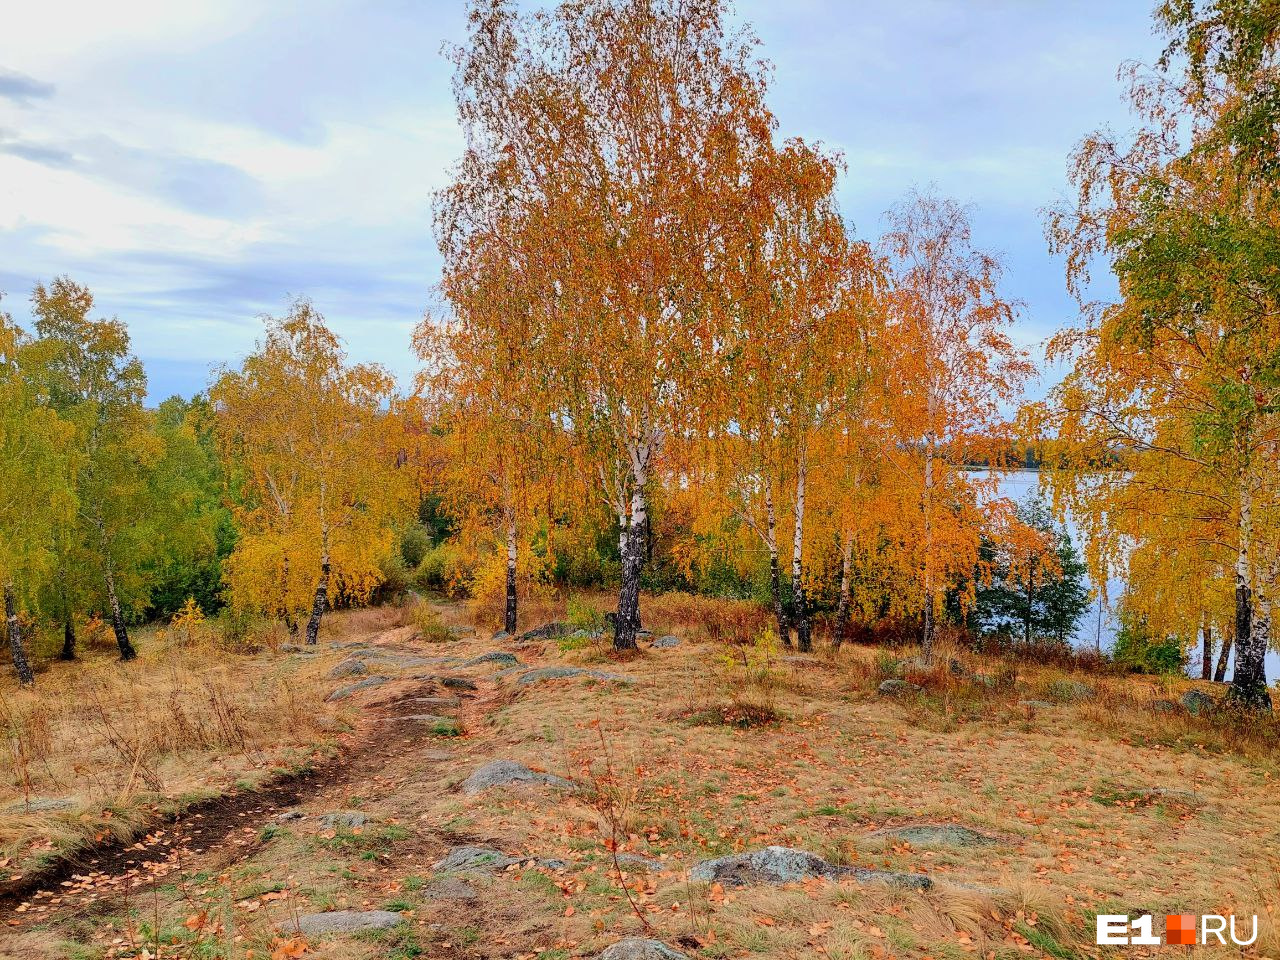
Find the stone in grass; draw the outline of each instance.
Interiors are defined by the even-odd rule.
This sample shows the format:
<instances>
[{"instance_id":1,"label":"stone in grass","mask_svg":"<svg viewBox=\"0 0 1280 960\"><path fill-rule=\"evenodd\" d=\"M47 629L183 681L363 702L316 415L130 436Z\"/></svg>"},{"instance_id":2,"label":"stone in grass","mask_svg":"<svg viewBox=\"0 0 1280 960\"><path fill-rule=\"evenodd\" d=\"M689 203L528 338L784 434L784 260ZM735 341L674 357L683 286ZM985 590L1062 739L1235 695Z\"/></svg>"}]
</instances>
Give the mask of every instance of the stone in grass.
<instances>
[{"instance_id":1,"label":"stone in grass","mask_svg":"<svg viewBox=\"0 0 1280 960\"><path fill-rule=\"evenodd\" d=\"M617 854L617 863L626 870L642 870L650 872L658 872L667 868L662 861L639 854L625 852ZM613 859L611 855L605 860L609 866L613 866Z\"/></svg>"},{"instance_id":2,"label":"stone in grass","mask_svg":"<svg viewBox=\"0 0 1280 960\"><path fill-rule=\"evenodd\" d=\"M391 929L404 921L404 917L399 914L383 910L365 911L353 911L348 910L304 915L297 919L297 931L307 937L371 930Z\"/></svg>"},{"instance_id":3,"label":"stone in grass","mask_svg":"<svg viewBox=\"0 0 1280 960\"><path fill-rule=\"evenodd\" d=\"M1152 711L1156 713L1169 713L1176 712L1177 708L1177 704L1172 701L1165 699L1159 699L1152 702L1150 706Z\"/></svg>"},{"instance_id":4,"label":"stone in grass","mask_svg":"<svg viewBox=\"0 0 1280 960\"><path fill-rule=\"evenodd\" d=\"M5 812L18 814L25 813L43 813L69 810L75 806L75 800L71 798L47 797L35 797L27 801L20 801L5 808Z\"/></svg>"},{"instance_id":5,"label":"stone in grass","mask_svg":"<svg viewBox=\"0 0 1280 960\"><path fill-rule=\"evenodd\" d=\"M363 690L372 688L389 682L390 678L385 676L377 675L367 677L355 683L336 689L326 698L326 702L333 702L345 699Z\"/></svg>"},{"instance_id":6,"label":"stone in grass","mask_svg":"<svg viewBox=\"0 0 1280 960\"><path fill-rule=\"evenodd\" d=\"M999 839L963 826L952 824L910 824L902 826L889 828L876 831L867 836L872 839L890 838L902 840L917 846L940 845L944 846L971 847L994 845L999 843Z\"/></svg>"},{"instance_id":7,"label":"stone in grass","mask_svg":"<svg viewBox=\"0 0 1280 960\"><path fill-rule=\"evenodd\" d=\"M690 879L702 882L718 882L730 886L743 886L757 884L785 884L819 877L832 879L851 878L864 883L880 883L905 889L926 890L932 887L932 879L921 874L912 874L835 865L808 851L778 846L771 846L751 853L731 855L700 862L690 870Z\"/></svg>"},{"instance_id":8,"label":"stone in grass","mask_svg":"<svg viewBox=\"0 0 1280 960\"><path fill-rule=\"evenodd\" d=\"M679 646L681 642L679 638L673 635L665 635L654 641L652 645L653 648L671 648Z\"/></svg>"},{"instance_id":9,"label":"stone in grass","mask_svg":"<svg viewBox=\"0 0 1280 960\"><path fill-rule=\"evenodd\" d=\"M427 886L423 892L426 899L441 901L461 901L468 902L478 900L479 896L477 890L463 879L453 876L446 876L435 880Z\"/></svg>"},{"instance_id":10,"label":"stone in grass","mask_svg":"<svg viewBox=\"0 0 1280 960\"><path fill-rule=\"evenodd\" d=\"M518 686L529 686L543 681L577 677L585 677L602 682L624 683L629 684L634 682L631 678L602 671L573 667L547 667L531 670L521 675L516 682Z\"/></svg>"},{"instance_id":11,"label":"stone in grass","mask_svg":"<svg viewBox=\"0 0 1280 960\"><path fill-rule=\"evenodd\" d=\"M609 946L600 955L599 960L687 960L687 955L675 950L658 940L635 937L628 937Z\"/></svg>"},{"instance_id":12,"label":"stone in grass","mask_svg":"<svg viewBox=\"0 0 1280 960\"><path fill-rule=\"evenodd\" d=\"M883 680L878 689L878 693L882 695L891 696L897 696L909 693L917 693L922 691L922 687L902 679L894 678Z\"/></svg>"},{"instance_id":13,"label":"stone in grass","mask_svg":"<svg viewBox=\"0 0 1280 960\"><path fill-rule=\"evenodd\" d=\"M350 676L360 676L369 674L368 666L361 660L355 657L350 657L337 664L329 673L329 677L335 679Z\"/></svg>"},{"instance_id":14,"label":"stone in grass","mask_svg":"<svg viewBox=\"0 0 1280 960\"><path fill-rule=\"evenodd\" d=\"M445 688L469 691L475 691L479 689L476 683L467 678L441 675L428 678L440 683Z\"/></svg>"},{"instance_id":15,"label":"stone in grass","mask_svg":"<svg viewBox=\"0 0 1280 960\"><path fill-rule=\"evenodd\" d=\"M518 637L518 642L526 642L538 640L553 639L568 634L572 630L566 623L553 621L525 632Z\"/></svg>"},{"instance_id":16,"label":"stone in grass","mask_svg":"<svg viewBox=\"0 0 1280 960\"><path fill-rule=\"evenodd\" d=\"M1216 705L1215 699L1210 695L1198 690L1190 690L1183 694L1180 700L1183 707L1192 715L1199 715L1212 711Z\"/></svg>"},{"instance_id":17,"label":"stone in grass","mask_svg":"<svg viewBox=\"0 0 1280 960\"><path fill-rule=\"evenodd\" d=\"M500 630L491 635L490 641L494 642L503 642L512 638L512 634L505 630Z\"/></svg>"},{"instance_id":18,"label":"stone in grass","mask_svg":"<svg viewBox=\"0 0 1280 960\"><path fill-rule=\"evenodd\" d=\"M566 779L550 774L537 772L515 761L503 759L491 762L474 771L463 783L461 788L464 794L474 795L492 788L516 785L545 785L567 790L574 790L574 785Z\"/></svg>"},{"instance_id":19,"label":"stone in grass","mask_svg":"<svg viewBox=\"0 0 1280 960\"><path fill-rule=\"evenodd\" d=\"M1096 690L1088 684L1073 680L1058 680L1051 684L1048 691L1053 699L1066 702L1080 702L1094 698L1096 694Z\"/></svg>"},{"instance_id":20,"label":"stone in grass","mask_svg":"<svg viewBox=\"0 0 1280 960\"><path fill-rule=\"evenodd\" d=\"M453 847L445 857L433 864L433 870L441 872L476 872L503 869L508 866L522 862L496 849L472 846Z\"/></svg>"},{"instance_id":21,"label":"stone in grass","mask_svg":"<svg viewBox=\"0 0 1280 960\"><path fill-rule=\"evenodd\" d=\"M516 667L521 665L521 661L513 654L503 651L493 651L470 658L459 663L459 667L470 667L490 663L502 664L507 667Z\"/></svg>"},{"instance_id":22,"label":"stone in grass","mask_svg":"<svg viewBox=\"0 0 1280 960\"><path fill-rule=\"evenodd\" d=\"M368 815L358 811L336 811L324 815L320 818L319 823L323 829L346 830L362 829L372 821Z\"/></svg>"}]
</instances>

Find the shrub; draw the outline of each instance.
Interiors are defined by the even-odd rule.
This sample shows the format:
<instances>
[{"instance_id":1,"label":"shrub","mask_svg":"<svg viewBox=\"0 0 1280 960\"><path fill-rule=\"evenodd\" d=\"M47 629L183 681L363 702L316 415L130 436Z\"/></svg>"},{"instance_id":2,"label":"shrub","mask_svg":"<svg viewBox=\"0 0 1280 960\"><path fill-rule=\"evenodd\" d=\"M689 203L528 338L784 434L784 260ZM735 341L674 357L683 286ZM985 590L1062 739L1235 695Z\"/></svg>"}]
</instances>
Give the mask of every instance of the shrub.
<instances>
[{"instance_id":1,"label":"shrub","mask_svg":"<svg viewBox=\"0 0 1280 960\"><path fill-rule=\"evenodd\" d=\"M437 643L446 642L454 638L447 627L441 622L437 613L429 603L419 602L413 606L410 612L410 621L417 630L424 641L430 643Z\"/></svg>"},{"instance_id":2,"label":"shrub","mask_svg":"<svg viewBox=\"0 0 1280 960\"><path fill-rule=\"evenodd\" d=\"M599 609L586 600L571 596L567 602L565 622L572 630L585 630L592 633L598 633L604 630L606 624L604 612Z\"/></svg>"},{"instance_id":3,"label":"shrub","mask_svg":"<svg viewBox=\"0 0 1280 960\"><path fill-rule=\"evenodd\" d=\"M418 589L440 591L452 597L461 597L468 594L473 572L460 547L452 542L446 542L433 547L426 552L413 574L413 583Z\"/></svg>"},{"instance_id":4,"label":"shrub","mask_svg":"<svg viewBox=\"0 0 1280 960\"><path fill-rule=\"evenodd\" d=\"M1153 635L1143 624L1124 617L1113 648L1112 657L1116 665L1129 672L1166 675L1183 673L1186 659L1181 641L1175 637Z\"/></svg>"}]
</instances>

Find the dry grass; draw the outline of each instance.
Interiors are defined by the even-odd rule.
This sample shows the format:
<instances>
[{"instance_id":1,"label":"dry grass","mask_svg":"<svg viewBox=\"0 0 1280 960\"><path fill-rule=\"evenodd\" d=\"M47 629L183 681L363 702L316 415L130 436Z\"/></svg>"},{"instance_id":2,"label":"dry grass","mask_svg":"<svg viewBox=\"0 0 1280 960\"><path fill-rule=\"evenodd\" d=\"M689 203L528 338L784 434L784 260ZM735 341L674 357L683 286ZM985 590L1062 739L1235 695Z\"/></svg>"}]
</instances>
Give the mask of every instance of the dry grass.
<instances>
[{"instance_id":1,"label":"dry grass","mask_svg":"<svg viewBox=\"0 0 1280 960\"><path fill-rule=\"evenodd\" d=\"M23 873L56 855L111 836L127 836L155 818L157 811L171 809L235 786L256 783L279 767L302 763L312 745L323 738L324 711L317 708L323 695L318 668L304 658L290 659L267 652L254 656L226 652L203 630L138 631L139 660L123 665L98 645L89 646L78 663L51 662L32 689L21 689L8 678L0 688L0 726L6 746L0 757L0 857L6 874Z\"/></svg>"},{"instance_id":2,"label":"dry grass","mask_svg":"<svg viewBox=\"0 0 1280 960\"><path fill-rule=\"evenodd\" d=\"M844 959L1093 956L1093 912L1231 912L1260 915L1262 956L1280 953L1274 917L1280 908L1280 864L1273 851L1280 820L1275 757L1234 738L1234 720L1154 713L1151 704L1181 691L1158 683L949 651L935 668L898 667L918 651L852 646L796 663L731 642L708 642L708 604L645 597L645 625L685 638L675 649L649 651L610 668L637 680L628 687L571 679L524 688L487 683L493 666L469 668L482 691L462 706L465 736L444 741L405 737L368 783L325 787L302 805L309 819L270 830L269 839L232 870L190 878L133 915L110 916L111 929L35 931L22 943L31 956L70 956L58 935L91 952L127 930L160 929L167 957L212 957L233 929L237 954L269 955L278 924L297 912L346 907L399 909L408 923L389 934L314 942L309 958L564 958L594 955L621 935L648 933L699 957L839 958ZM937 885L923 896L842 882L730 891L688 881L688 868L699 859L774 843L806 848L837 862L928 873ZM434 898L432 863L457 843L568 860L565 872L525 866L468 878L479 899L463 903ZM456 787L477 765L505 757L576 780L583 788L571 796L530 788L463 796ZM910 822L960 823L999 840L984 848L922 847L872 836L877 830ZM782 720L757 727L689 724L679 711L768 696ZM313 815L345 807L366 811L376 826L340 843L319 833ZM400 615L372 611L349 615L344 634L374 636L392 628ZM902 672L923 691L900 699L877 695L879 681ZM544 662L588 662L600 653L544 645ZM654 873L619 868L613 852L636 853L662 861ZM494 648L485 638L453 638L446 651L463 657ZM463 605L445 605L440 622L457 626L470 616ZM205 909L221 930L182 926ZM1147 792L1152 788L1193 791L1195 802ZM1077 700L1070 682L1089 684L1095 695ZM1019 706L1032 699L1056 704L1046 709ZM949 669L951 655L962 661L964 676ZM1238 954L1200 949L1196 958ZM341 655L325 652L317 670Z\"/></svg>"}]
</instances>

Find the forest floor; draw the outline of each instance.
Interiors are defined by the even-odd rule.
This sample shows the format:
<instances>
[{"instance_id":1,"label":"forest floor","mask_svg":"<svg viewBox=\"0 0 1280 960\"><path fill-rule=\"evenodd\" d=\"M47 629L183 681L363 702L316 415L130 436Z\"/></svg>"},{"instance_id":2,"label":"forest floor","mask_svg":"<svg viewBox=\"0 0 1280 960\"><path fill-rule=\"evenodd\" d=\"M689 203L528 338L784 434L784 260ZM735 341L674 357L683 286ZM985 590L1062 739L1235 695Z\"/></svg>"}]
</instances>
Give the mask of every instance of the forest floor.
<instances>
[{"instance_id":1,"label":"forest floor","mask_svg":"<svg viewBox=\"0 0 1280 960\"><path fill-rule=\"evenodd\" d=\"M59 873L56 859L0 886L0 956L90 958L541 958L593 957L622 936L652 937L691 957L1095 957L1093 914L1152 912L1159 933L1166 913L1258 915L1260 956L1280 956L1280 796L1276 756L1263 746L1235 746L1229 732L1169 704L1188 685L1000 664L961 654L965 674L899 664L892 651L857 646L805 656L735 655L688 624L647 616L655 638L669 631L681 641L620 660L598 644L549 639L495 641L471 629L464 606L434 604L444 626L427 643L405 613L334 615L317 652L275 652L245 659L240 669L290 680L292 726L249 753L260 779L206 765L207 779L222 778L221 798L152 810L151 832L86 853ZM773 845L803 848L835 863L927 875L934 886L920 892L842 878L740 887L691 880L689 869L701 859ZM31 830L72 835L90 814L79 808L42 814L0 812L0 832L15 863L41 843ZM498 759L572 782L464 790L469 775ZM433 866L461 846L499 850L510 862L454 872ZM322 933L311 914L374 910L382 928ZM573 666L627 678L534 675L477 656L498 651L513 653L526 669ZM903 671L923 688L884 696L879 685ZM1195 952L1195 956L1239 956L1237 947ZM157 766L156 780L169 786L178 774ZM356 682L365 684L339 700L324 699ZM971 832L901 829L957 825Z\"/></svg>"}]
</instances>

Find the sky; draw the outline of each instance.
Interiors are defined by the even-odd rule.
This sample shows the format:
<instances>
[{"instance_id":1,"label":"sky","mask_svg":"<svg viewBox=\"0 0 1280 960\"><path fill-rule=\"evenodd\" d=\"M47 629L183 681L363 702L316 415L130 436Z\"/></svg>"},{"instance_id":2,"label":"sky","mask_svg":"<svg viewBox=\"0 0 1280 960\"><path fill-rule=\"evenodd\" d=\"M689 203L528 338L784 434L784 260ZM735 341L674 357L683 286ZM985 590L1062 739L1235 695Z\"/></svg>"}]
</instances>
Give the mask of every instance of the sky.
<instances>
[{"instance_id":1,"label":"sky","mask_svg":"<svg viewBox=\"0 0 1280 960\"><path fill-rule=\"evenodd\" d=\"M308 295L346 342L353 360L383 362L407 385L415 368L409 337L425 310L441 309L435 290L440 268L430 221L431 194L445 184L461 148L443 45L465 39L463 0L118 0L44 0L37 4L6 4L0 36L0 293L0 306L25 324L33 285L64 273L95 291L97 313L124 319L149 373L151 400L204 390L215 364L234 364L254 347L264 313L281 314L292 296ZM972 206L975 243L1007 263L1004 292L1025 304L1014 337L1039 357L1045 337L1077 315L1064 287L1062 264L1047 253L1041 211L1067 193L1067 155L1082 135L1105 125L1123 133L1132 126L1115 73L1123 60L1153 61L1162 46L1150 27L1151 0L739 0L734 18L752 25L775 69L770 99L782 136L802 136L842 152L849 168L840 186L841 206L859 237L876 240L885 210L912 189L931 187ZM1058 376L1047 369L1035 393Z\"/></svg>"}]
</instances>

